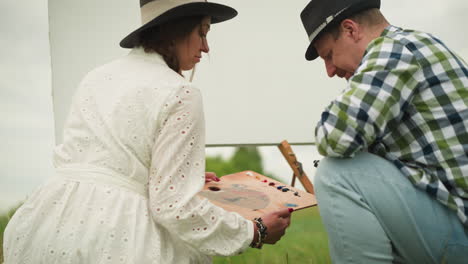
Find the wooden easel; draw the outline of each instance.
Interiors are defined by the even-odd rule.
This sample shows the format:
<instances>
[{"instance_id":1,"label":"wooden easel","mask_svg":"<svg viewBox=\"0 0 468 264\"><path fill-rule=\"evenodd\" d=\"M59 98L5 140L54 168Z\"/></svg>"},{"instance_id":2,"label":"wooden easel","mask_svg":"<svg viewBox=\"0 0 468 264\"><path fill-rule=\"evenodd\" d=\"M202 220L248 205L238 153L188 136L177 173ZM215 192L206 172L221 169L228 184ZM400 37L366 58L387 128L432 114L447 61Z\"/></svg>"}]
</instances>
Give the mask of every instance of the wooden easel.
<instances>
[{"instance_id":1,"label":"wooden easel","mask_svg":"<svg viewBox=\"0 0 468 264\"><path fill-rule=\"evenodd\" d=\"M293 176L291 186L295 187L294 186L296 177L297 177L307 192L314 194L314 189L313 185L303 170L302 165L297 159L289 143L285 140L278 145L278 147L292 169L293 171Z\"/></svg>"}]
</instances>

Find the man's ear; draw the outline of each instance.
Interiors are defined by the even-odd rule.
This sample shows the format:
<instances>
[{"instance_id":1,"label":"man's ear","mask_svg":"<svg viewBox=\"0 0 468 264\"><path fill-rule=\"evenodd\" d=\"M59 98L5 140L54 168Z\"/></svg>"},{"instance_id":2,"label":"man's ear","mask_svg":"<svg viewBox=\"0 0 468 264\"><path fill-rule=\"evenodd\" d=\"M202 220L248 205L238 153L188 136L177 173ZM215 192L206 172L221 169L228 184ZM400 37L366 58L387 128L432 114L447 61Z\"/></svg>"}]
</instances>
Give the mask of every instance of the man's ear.
<instances>
[{"instance_id":1,"label":"man's ear","mask_svg":"<svg viewBox=\"0 0 468 264\"><path fill-rule=\"evenodd\" d=\"M362 38L361 29L360 25L354 21L350 19L344 19L340 24L342 34L345 34L343 35L352 39L356 42L357 42Z\"/></svg>"}]
</instances>

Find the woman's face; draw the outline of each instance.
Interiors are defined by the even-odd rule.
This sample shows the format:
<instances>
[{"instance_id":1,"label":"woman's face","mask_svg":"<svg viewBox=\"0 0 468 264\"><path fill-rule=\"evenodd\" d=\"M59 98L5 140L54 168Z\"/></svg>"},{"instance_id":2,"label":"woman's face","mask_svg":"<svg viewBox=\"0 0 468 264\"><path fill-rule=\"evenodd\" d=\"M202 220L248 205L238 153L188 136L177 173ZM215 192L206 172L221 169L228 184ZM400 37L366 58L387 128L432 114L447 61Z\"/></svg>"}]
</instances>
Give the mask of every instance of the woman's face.
<instances>
[{"instance_id":1,"label":"woman's face","mask_svg":"<svg viewBox=\"0 0 468 264\"><path fill-rule=\"evenodd\" d=\"M186 39L183 40L176 44L176 53L180 68L181 71L185 71L193 69L196 63L200 62L202 57L202 53L209 53L209 48L208 43L206 37L210 29L211 19L210 17L204 17L201 22L200 25L196 26Z\"/></svg>"}]
</instances>

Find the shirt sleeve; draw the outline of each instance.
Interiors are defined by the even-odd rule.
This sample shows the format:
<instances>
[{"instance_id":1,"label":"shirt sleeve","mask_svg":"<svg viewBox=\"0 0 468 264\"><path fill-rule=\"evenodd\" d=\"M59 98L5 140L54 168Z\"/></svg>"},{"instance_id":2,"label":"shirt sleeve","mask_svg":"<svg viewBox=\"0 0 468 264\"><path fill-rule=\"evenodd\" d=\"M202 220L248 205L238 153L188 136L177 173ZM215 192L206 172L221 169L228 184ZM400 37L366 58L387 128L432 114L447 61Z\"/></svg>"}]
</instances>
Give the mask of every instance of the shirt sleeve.
<instances>
[{"instance_id":1,"label":"shirt sleeve","mask_svg":"<svg viewBox=\"0 0 468 264\"><path fill-rule=\"evenodd\" d=\"M164 227L170 232L203 253L209 255L231 255L240 253L248 248L253 238L253 223L236 213L228 212L205 199L197 196L198 192L202 190L205 182L205 125L200 91L190 86L184 86L169 99L164 106L166 113L161 116L162 122L157 133L152 156L149 185L150 207L153 219Z\"/></svg>"},{"instance_id":2,"label":"shirt sleeve","mask_svg":"<svg viewBox=\"0 0 468 264\"><path fill-rule=\"evenodd\" d=\"M317 147L320 154L333 157L353 157L356 152L367 149L375 142L383 138L390 130L394 129L402 118L404 110L409 104L415 90L419 86L420 67L413 54L403 45L398 41L383 37L375 40L371 44L354 76L349 80L348 85L341 95L328 106L322 114L315 131Z\"/></svg>"}]
</instances>

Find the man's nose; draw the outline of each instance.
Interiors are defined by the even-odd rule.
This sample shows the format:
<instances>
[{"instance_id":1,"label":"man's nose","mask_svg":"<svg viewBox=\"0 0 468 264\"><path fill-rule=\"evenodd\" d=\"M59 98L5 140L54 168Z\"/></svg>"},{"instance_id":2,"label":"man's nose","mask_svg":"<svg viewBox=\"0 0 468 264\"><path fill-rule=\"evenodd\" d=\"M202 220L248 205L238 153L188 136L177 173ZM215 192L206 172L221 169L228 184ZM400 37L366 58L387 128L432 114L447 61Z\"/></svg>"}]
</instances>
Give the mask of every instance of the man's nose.
<instances>
[{"instance_id":1,"label":"man's nose","mask_svg":"<svg viewBox=\"0 0 468 264\"><path fill-rule=\"evenodd\" d=\"M334 76L335 76L337 69L331 62L327 61L325 61L325 65L328 76L331 78Z\"/></svg>"}]
</instances>

